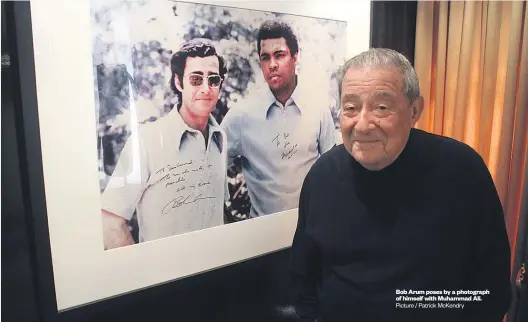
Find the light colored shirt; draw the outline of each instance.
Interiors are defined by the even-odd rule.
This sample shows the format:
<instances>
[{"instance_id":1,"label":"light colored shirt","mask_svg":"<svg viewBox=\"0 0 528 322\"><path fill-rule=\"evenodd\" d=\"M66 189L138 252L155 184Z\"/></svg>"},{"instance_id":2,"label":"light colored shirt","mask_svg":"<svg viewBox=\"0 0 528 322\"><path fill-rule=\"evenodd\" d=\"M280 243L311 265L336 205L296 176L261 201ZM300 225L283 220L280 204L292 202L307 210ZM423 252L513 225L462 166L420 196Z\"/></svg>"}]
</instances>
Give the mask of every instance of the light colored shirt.
<instances>
[{"instance_id":1,"label":"light colored shirt","mask_svg":"<svg viewBox=\"0 0 528 322\"><path fill-rule=\"evenodd\" d=\"M216 226L223 224L223 205L228 195L226 175L226 157L227 144L225 134L211 116L209 119L208 146L202 133L189 127L182 119L175 107L169 114L153 122L142 125L127 140L108 185L102 195L102 208L130 221L136 209L138 221L140 242L152 240Z\"/></svg>"},{"instance_id":2,"label":"light colored shirt","mask_svg":"<svg viewBox=\"0 0 528 322\"><path fill-rule=\"evenodd\" d=\"M262 90L251 95L230 109L221 124L227 135L228 147L228 163L238 156L242 156L242 168L249 192L251 204L250 217L254 217L276 213L298 207L300 191L303 181L310 168L321 154L331 149L336 144L336 131L326 95L314 95L298 86L284 106L276 100L269 87L265 86Z\"/></svg>"}]
</instances>

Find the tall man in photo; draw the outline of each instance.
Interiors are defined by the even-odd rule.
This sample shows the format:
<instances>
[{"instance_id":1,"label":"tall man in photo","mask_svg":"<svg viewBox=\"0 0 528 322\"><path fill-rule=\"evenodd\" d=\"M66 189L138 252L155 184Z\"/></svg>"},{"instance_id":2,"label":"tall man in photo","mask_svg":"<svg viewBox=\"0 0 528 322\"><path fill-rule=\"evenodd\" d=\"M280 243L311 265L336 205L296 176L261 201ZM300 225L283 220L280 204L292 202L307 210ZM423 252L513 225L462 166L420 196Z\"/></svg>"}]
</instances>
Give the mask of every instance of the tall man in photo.
<instances>
[{"instance_id":1,"label":"tall man in photo","mask_svg":"<svg viewBox=\"0 0 528 322\"><path fill-rule=\"evenodd\" d=\"M221 125L225 130L228 140L228 158L230 163L237 157L242 157L242 170L248 189L251 202L250 218L266 215L297 208L302 181L310 168L320 155L332 148L336 142L335 125L326 99L328 93L317 93L317 80L307 84L299 84L296 69L299 53L299 46L297 38L289 25L279 20L265 21L258 30L257 47L262 73L267 84L261 91L253 93L229 110Z\"/></svg>"},{"instance_id":2,"label":"tall man in photo","mask_svg":"<svg viewBox=\"0 0 528 322\"><path fill-rule=\"evenodd\" d=\"M223 58L217 55L214 45L207 39L195 39L186 43L171 58L171 77L170 86L179 99L178 105L165 116L153 122L142 125L129 137L122 151L109 183L102 196L102 218L105 250L132 244L135 242L126 226L136 210L139 229L139 242L149 241L223 224L223 206L227 192L226 177L226 137L211 114L218 100L220 88L227 70Z\"/></svg>"}]
</instances>

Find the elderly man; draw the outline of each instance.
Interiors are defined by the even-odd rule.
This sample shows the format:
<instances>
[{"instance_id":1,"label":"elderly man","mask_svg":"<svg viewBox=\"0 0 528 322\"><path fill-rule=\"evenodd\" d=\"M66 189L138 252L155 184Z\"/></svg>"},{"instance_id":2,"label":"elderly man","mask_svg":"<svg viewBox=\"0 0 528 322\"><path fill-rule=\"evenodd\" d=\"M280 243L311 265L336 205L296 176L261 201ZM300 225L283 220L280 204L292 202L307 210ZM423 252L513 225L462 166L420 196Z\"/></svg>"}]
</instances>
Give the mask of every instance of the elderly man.
<instances>
[{"instance_id":1,"label":"elderly man","mask_svg":"<svg viewBox=\"0 0 528 322\"><path fill-rule=\"evenodd\" d=\"M218 55L212 42L206 39L194 39L184 44L171 58L171 76L170 87L180 99L177 107L160 119L140 126L137 132L131 134L124 147L110 181L102 196L102 209L104 244L106 249L120 247L134 243L126 224L136 209L139 226L139 242L149 241L224 224L223 205L227 195L226 166L226 137L211 114L217 103L221 84L226 73L224 59Z\"/></svg>"},{"instance_id":2,"label":"elderly man","mask_svg":"<svg viewBox=\"0 0 528 322\"><path fill-rule=\"evenodd\" d=\"M295 72L298 58L299 46L296 35L288 24L279 20L270 20L261 24L257 37L257 45L262 73L267 84L260 92L252 93L228 112L221 125L225 129L228 139L228 151L229 163L236 157L242 157L242 169L248 188L251 202L250 217L252 218L297 208L299 195L304 177L319 156L334 146L336 142L335 127L328 104L324 99L326 95L311 96L312 87L303 89L298 82L298 78Z\"/></svg>"},{"instance_id":3,"label":"elderly man","mask_svg":"<svg viewBox=\"0 0 528 322\"><path fill-rule=\"evenodd\" d=\"M291 251L291 266L297 290L297 311L303 321L337 322L346 321L466 322L473 321L499 322L507 311L510 297L510 251L501 204L488 169L480 156L468 146L449 138L431 134L414 128L423 108L417 76L410 63L403 55L388 49L371 49L349 60L342 69L339 81L341 105L340 119L343 143L322 156L311 169L304 181L300 199L298 224Z\"/></svg>"}]
</instances>

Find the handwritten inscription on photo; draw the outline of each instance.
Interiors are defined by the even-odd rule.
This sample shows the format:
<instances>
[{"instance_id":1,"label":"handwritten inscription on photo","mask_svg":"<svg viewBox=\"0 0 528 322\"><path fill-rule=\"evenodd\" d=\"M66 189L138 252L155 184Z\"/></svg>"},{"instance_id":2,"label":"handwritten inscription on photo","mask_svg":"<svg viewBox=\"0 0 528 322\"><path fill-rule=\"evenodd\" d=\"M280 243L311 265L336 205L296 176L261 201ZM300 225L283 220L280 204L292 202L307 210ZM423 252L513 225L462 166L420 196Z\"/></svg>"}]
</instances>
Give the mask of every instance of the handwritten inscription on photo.
<instances>
[{"instance_id":1,"label":"handwritten inscription on photo","mask_svg":"<svg viewBox=\"0 0 528 322\"><path fill-rule=\"evenodd\" d=\"M202 173L207 169L211 168L213 164L207 164L206 166L200 165L198 166L194 159L184 163L177 163L175 166L169 165L158 170L155 174L164 175L160 180L164 184L166 188L176 184L181 184L176 190L176 192L184 192L184 194L177 196L164 206L160 213L164 215L169 213L174 209L182 206L191 204L208 199L215 199L215 197L205 196L201 193L193 196L197 191L195 190L212 184L209 180L198 180L197 184L195 179L192 183L185 184L189 175L193 177L203 177Z\"/></svg>"},{"instance_id":2,"label":"handwritten inscription on photo","mask_svg":"<svg viewBox=\"0 0 528 322\"><path fill-rule=\"evenodd\" d=\"M272 142L275 146L283 151L281 154L281 159L289 159L295 154L299 151L298 146L298 144L293 144L290 140L290 133L283 132L278 134L273 138Z\"/></svg>"}]
</instances>

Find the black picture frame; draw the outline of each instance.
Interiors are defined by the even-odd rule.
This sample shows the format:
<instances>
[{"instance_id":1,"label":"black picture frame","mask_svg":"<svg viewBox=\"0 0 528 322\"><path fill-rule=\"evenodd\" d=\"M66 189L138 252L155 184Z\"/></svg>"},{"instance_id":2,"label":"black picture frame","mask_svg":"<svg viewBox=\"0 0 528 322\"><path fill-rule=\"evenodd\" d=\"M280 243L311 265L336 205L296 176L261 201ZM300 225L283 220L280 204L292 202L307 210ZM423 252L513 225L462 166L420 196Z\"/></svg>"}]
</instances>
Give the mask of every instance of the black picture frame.
<instances>
[{"instance_id":1,"label":"black picture frame","mask_svg":"<svg viewBox=\"0 0 528 322\"><path fill-rule=\"evenodd\" d=\"M180 280L165 283L58 313L55 292L44 182L38 111L30 1L6 1L2 3L8 31L11 35L8 45L10 49L13 89L12 93L15 113L15 123L19 153L19 163L21 171L22 199L25 209L24 213L28 237L37 321L48 322L71 321L93 321L110 320L143 321L152 319L153 314L159 314L161 320L178 318L187 321L293 321L296 317L280 308L291 306L293 293L287 274L289 249L284 250Z\"/></svg>"},{"instance_id":2,"label":"black picture frame","mask_svg":"<svg viewBox=\"0 0 528 322\"><path fill-rule=\"evenodd\" d=\"M282 251L238 264L162 285L141 290L103 301L58 313L57 311L46 208L39 129L38 115L30 5L29 1L1 2L11 36L8 45L11 50L12 81L15 85L12 89L15 111L15 125L17 129L23 200L29 239L36 308L38 321L48 322L69 321L89 321L112 320L143 321L151 319L154 313L159 314L163 319L173 315L188 321L222 321L228 317L227 321L268 320L277 315L273 305L282 302L287 305L288 299L281 300L278 296L271 296L275 291L271 285L278 287L284 282L275 282L276 278L284 277L282 266L288 261L288 250ZM250 281L253 276L259 276L259 280Z\"/></svg>"},{"instance_id":3,"label":"black picture frame","mask_svg":"<svg viewBox=\"0 0 528 322\"><path fill-rule=\"evenodd\" d=\"M35 71L33 60L34 54L32 44L30 2L4 2L2 10L5 11L6 24L11 36L8 43L10 50L10 60L12 72L12 93L15 115L15 123L18 145L22 199L24 205L30 250L33 282L35 289L35 299L37 315L43 321L49 314L53 306L54 296L48 296L54 293L53 277L47 220L39 133Z\"/></svg>"}]
</instances>

